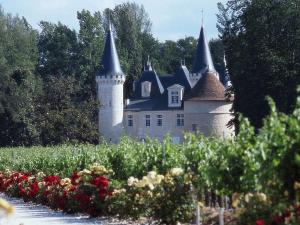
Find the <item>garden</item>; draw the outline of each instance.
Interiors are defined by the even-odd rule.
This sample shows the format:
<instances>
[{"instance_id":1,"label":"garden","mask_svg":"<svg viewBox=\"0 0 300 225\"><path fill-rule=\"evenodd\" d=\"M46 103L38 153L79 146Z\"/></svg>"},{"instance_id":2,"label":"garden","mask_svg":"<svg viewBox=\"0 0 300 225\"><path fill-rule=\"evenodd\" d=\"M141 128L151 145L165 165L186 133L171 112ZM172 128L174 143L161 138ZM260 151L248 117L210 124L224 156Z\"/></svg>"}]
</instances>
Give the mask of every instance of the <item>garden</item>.
<instances>
[{"instance_id":1,"label":"garden","mask_svg":"<svg viewBox=\"0 0 300 225\"><path fill-rule=\"evenodd\" d=\"M56 210L62 210L68 213L86 213L93 217L101 216L116 217L134 221L145 220L153 224L188 224L194 220L196 209L200 208L202 224L219 224L217 216L213 216L220 209L224 208L225 224L240 225L250 224L261 225L300 224L300 99L298 99L298 105L292 115L286 115L277 111L274 103L270 100L271 114L265 119L263 127L257 132L245 118L241 118L239 134L233 139L223 140L186 133L184 143L175 146L167 136L163 143L148 139L143 144L124 137L118 145L66 145L51 147L32 147L2 148L0 152L0 192L29 201L46 205Z\"/></svg>"}]
</instances>

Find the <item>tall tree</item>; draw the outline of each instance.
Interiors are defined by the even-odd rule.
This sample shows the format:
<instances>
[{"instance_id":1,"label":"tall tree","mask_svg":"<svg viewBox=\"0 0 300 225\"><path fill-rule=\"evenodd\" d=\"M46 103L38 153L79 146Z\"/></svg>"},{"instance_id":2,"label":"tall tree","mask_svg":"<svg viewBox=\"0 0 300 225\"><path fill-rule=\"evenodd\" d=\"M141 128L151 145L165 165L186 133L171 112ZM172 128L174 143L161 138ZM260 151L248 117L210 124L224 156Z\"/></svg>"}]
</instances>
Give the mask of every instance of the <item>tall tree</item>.
<instances>
[{"instance_id":1,"label":"tall tree","mask_svg":"<svg viewBox=\"0 0 300 225\"><path fill-rule=\"evenodd\" d=\"M49 75L55 75L74 76L78 71L78 44L76 31L69 28L61 23L55 24L43 21L40 22L41 32L39 36L38 46L40 58L39 59L39 66L38 70L43 78L47 77Z\"/></svg>"},{"instance_id":2,"label":"tall tree","mask_svg":"<svg viewBox=\"0 0 300 225\"><path fill-rule=\"evenodd\" d=\"M38 78L35 74L35 65L36 67L38 57L36 45L37 37L37 32L33 30L24 18L14 17L9 14L5 14L1 7L0 12L0 92L0 146L13 145L26 145L35 144L38 140L38 128L35 122L35 101L38 97L40 84Z\"/></svg>"},{"instance_id":3,"label":"tall tree","mask_svg":"<svg viewBox=\"0 0 300 225\"><path fill-rule=\"evenodd\" d=\"M230 1L225 5L219 4L218 26L225 49L230 77L232 82L235 95L233 107L236 113L241 113L248 117L254 126L257 128L261 127L263 118L268 114L269 109L265 97L268 95L274 99L279 110L286 113L291 113L295 107L296 99L296 86L300 84L300 0L286 0L282 1L266 0L239 0L237 1Z\"/></svg>"}]
</instances>

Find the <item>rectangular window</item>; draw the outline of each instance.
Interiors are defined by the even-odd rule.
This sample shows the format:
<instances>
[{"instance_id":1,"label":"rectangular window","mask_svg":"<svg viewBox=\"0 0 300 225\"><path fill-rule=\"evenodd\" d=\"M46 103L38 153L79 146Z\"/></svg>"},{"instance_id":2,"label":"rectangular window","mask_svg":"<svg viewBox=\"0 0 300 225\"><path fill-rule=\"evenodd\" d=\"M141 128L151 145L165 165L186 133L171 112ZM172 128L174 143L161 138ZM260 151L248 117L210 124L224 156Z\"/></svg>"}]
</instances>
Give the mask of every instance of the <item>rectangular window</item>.
<instances>
[{"instance_id":1,"label":"rectangular window","mask_svg":"<svg viewBox=\"0 0 300 225\"><path fill-rule=\"evenodd\" d=\"M133 125L133 116L132 115L128 115L128 127L132 127Z\"/></svg>"},{"instance_id":2,"label":"rectangular window","mask_svg":"<svg viewBox=\"0 0 300 225\"><path fill-rule=\"evenodd\" d=\"M172 91L171 94L171 102L175 104L178 104L179 102L179 93L176 91Z\"/></svg>"},{"instance_id":3,"label":"rectangular window","mask_svg":"<svg viewBox=\"0 0 300 225\"><path fill-rule=\"evenodd\" d=\"M184 126L184 114L177 114L177 126L182 127L180 126Z\"/></svg>"},{"instance_id":4,"label":"rectangular window","mask_svg":"<svg viewBox=\"0 0 300 225\"><path fill-rule=\"evenodd\" d=\"M157 115L157 126L162 126L162 115Z\"/></svg>"},{"instance_id":5,"label":"rectangular window","mask_svg":"<svg viewBox=\"0 0 300 225\"><path fill-rule=\"evenodd\" d=\"M150 115L146 115L145 118L146 116L146 126L150 126Z\"/></svg>"}]
</instances>

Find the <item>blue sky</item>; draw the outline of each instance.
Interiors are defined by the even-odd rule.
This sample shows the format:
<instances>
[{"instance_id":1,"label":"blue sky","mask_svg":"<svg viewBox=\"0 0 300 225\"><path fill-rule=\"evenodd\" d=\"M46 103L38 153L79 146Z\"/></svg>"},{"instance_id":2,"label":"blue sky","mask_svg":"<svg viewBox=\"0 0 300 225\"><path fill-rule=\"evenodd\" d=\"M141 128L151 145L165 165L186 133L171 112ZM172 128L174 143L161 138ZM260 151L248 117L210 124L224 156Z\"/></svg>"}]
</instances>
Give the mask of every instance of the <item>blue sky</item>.
<instances>
[{"instance_id":1,"label":"blue sky","mask_svg":"<svg viewBox=\"0 0 300 225\"><path fill-rule=\"evenodd\" d=\"M204 9L204 23L206 30L206 34L209 39L218 37L218 34L216 26L217 21L216 14L218 12L217 5L218 1L223 3L228 2L225 0L135 0L136 3L143 4L153 23L152 30L153 36L161 41L168 40L175 40L189 36L198 37L201 24L201 10ZM115 5L128 1L124 0L0 0L0 3L6 12L25 17L34 28L38 28L38 23L42 20L54 22L60 21L71 28L78 29L78 22L76 18L76 12L81 10L86 9L92 12L97 11L102 11L106 8L114 8ZM128 2L133 2L132 0Z\"/></svg>"}]
</instances>

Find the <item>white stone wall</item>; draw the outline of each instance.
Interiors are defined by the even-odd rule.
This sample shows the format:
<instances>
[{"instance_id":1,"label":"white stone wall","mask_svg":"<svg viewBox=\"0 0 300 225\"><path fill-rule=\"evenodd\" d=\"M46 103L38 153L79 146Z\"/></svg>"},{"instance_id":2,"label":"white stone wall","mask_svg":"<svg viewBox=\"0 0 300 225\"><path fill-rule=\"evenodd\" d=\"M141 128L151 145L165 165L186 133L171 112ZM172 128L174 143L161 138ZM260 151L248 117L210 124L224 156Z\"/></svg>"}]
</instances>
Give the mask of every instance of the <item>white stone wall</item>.
<instances>
[{"instance_id":1,"label":"white stone wall","mask_svg":"<svg viewBox=\"0 0 300 225\"><path fill-rule=\"evenodd\" d=\"M203 134L206 136L216 135L214 136L225 138L229 138L234 136L234 129L227 127L228 122L233 118L230 110L232 106L232 102L218 101L185 101L184 111L185 115L185 130L191 132L198 132Z\"/></svg>"},{"instance_id":2,"label":"white stone wall","mask_svg":"<svg viewBox=\"0 0 300 225\"><path fill-rule=\"evenodd\" d=\"M100 136L106 140L106 141L116 143L119 139L123 131L123 85L125 80L125 76L110 76L104 77L97 77L96 79L98 87L99 112L99 128Z\"/></svg>"},{"instance_id":3,"label":"white stone wall","mask_svg":"<svg viewBox=\"0 0 300 225\"><path fill-rule=\"evenodd\" d=\"M168 110L164 111L124 111L124 124L126 135L140 140L147 137L151 137L156 139L161 140L169 133L172 138L179 138L182 142L184 127L181 126L177 127L177 114L184 114L183 110ZM162 115L162 126L157 126L157 115ZM128 115L132 115L133 121L133 126L131 127L128 126ZM146 115L150 115L150 127L146 126Z\"/></svg>"}]
</instances>

